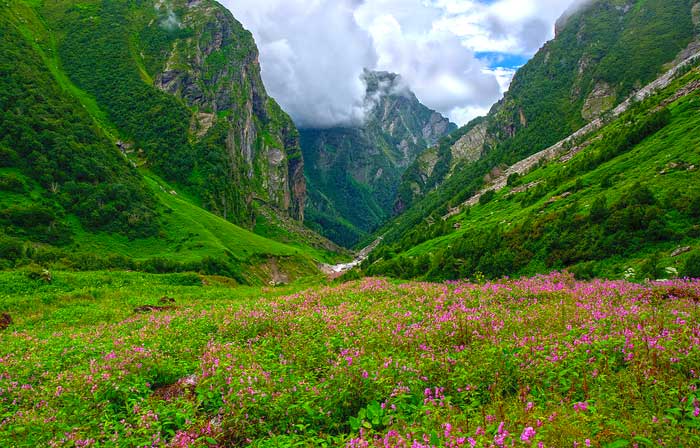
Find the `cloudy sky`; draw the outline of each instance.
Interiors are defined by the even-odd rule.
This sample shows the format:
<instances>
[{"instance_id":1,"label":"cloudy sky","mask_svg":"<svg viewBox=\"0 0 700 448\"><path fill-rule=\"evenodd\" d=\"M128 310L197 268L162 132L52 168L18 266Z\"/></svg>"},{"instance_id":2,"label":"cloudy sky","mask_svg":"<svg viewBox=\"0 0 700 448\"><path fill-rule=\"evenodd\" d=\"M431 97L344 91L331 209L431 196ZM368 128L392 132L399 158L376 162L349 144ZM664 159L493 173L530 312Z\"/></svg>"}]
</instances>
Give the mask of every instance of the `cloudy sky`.
<instances>
[{"instance_id":1,"label":"cloudy sky","mask_svg":"<svg viewBox=\"0 0 700 448\"><path fill-rule=\"evenodd\" d=\"M360 76L364 68L392 71L400 74L423 103L447 116L460 125L477 116L485 114L506 89L516 69L527 61L543 43L553 37L555 20L576 0L221 0L254 36L260 49L263 79L269 92L293 118L299 127L329 127L355 124L362 121L364 88Z\"/></svg>"}]
</instances>

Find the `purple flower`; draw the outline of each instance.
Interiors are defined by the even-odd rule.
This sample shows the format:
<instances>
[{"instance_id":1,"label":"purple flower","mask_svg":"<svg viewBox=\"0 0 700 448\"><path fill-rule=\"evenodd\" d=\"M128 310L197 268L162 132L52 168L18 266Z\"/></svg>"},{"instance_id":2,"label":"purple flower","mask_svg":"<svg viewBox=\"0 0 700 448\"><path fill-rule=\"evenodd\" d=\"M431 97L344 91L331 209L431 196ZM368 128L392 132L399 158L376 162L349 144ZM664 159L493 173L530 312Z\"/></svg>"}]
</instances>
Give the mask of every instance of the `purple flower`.
<instances>
[{"instance_id":1,"label":"purple flower","mask_svg":"<svg viewBox=\"0 0 700 448\"><path fill-rule=\"evenodd\" d=\"M585 402L579 402L574 404L573 407L574 411L579 412L584 412L588 410L588 403L584 401Z\"/></svg>"},{"instance_id":2,"label":"purple flower","mask_svg":"<svg viewBox=\"0 0 700 448\"><path fill-rule=\"evenodd\" d=\"M533 427L526 427L523 431L520 437L521 441L528 443L536 434L536 432Z\"/></svg>"}]
</instances>

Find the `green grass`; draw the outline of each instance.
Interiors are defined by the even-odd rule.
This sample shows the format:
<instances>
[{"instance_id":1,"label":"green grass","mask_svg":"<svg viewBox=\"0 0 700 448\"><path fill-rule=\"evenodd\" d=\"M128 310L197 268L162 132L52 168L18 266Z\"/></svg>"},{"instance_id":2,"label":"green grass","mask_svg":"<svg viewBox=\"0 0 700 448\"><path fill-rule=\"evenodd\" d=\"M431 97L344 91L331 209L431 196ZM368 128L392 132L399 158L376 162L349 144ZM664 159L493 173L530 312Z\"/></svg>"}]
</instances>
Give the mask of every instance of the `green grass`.
<instances>
[{"instance_id":1,"label":"green grass","mask_svg":"<svg viewBox=\"0 0 700 448\"><path fill-rule=\"evenodd\" d=\"M74 220L76 245L70 249L77 253L94 254L117 254L140 262L156 257L179 263L198 262L204 259L234 260L238 263L248 267L244 274L249 280L266 282L269 274L262 267L270 259L277 259L286 265L286 271L293 278L317 276L316 261L331 261L335 258L331 252L319 250L303 244L289 245L258 235L194 205L179 194L173 194L173 187L151 173L143 172L144 179L163 208L161 228L163 229L157 237L133 239L111 233L85 232Z\"/></svg>"},{"instance_id":2,"label":"green grass","mask_svg":"<svg viewBox=\"0 0 700 448\"><path fill-rule=\"evenodd\" d=\"M674 281L641 285L619 281L576 282L571 276L558 274L496 283L400 283L371 278L332 287L240 288L222 279L187 274L153 275L120 272L54 273L51 283L30 279L25 272L0 273L0 313L9 313L14 322L0 333L0 436L3 446L159 446L182 447L244 446L265 447L320 446L492 446L500 439L508 446L583 446L606 447L696 446L700 441L699 361L697 282ZM138 312L145 305L171 307L160 311Z\"/></svg>"},{"instance_id":3,"label":"green grass","mask_svg":"<svg viewBox=\"0 0 700 448\"><path fill-rule=\"evenodd\" d=\"M302 251L262 237L235 225L192 204L188 201L170 193L174 188L154 175L149 174L144 176L147 184L165 209L162 219L165 234L157 237L129 241L127 238L111 234L102 234L86 233L78 236L82 247L87 245L90 251L95 250L116 253L138 259L156 254L166 258L177 258L183 261L191 261L207 256L222 257L226 251L231 252L238 261L244 261L256 255L266 254L281 256L301 255Z\"/></svg>"}]
</instances>

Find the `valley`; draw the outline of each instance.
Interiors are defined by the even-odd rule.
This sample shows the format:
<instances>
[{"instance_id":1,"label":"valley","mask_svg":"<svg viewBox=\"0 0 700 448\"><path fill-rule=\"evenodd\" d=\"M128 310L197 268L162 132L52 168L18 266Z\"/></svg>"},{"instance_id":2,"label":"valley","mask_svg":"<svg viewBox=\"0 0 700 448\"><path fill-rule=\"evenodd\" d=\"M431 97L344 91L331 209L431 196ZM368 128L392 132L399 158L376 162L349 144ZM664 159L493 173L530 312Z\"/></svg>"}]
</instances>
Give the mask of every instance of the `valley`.
<instances>
[{"instance_id":1,"label":"valley","mask_svg":"<svg viewBox=\"0 0 700 448\"><path fill-rule=\"evenodd\" d=\"M700 447L700 3L695 0L562 0L560 19L548 18L542 2L401 2L337 2L173 0L11 0L0 7L0 447L463 447ZM323 48L342 42L344 60L324 60ZM518 15L536 14L521 24Z\"/></svg>"}]
</instances>

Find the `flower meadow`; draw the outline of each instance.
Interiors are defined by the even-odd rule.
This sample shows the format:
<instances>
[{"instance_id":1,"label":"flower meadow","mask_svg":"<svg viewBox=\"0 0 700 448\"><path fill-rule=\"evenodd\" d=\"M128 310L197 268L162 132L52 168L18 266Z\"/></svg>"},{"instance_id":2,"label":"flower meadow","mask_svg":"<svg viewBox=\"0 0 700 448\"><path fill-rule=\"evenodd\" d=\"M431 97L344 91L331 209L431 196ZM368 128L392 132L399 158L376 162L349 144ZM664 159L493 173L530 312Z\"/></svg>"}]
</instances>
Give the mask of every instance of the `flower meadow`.
<instances>
[{"instance_id":1,"label":"flower meadow","mask_svg":"<svg viewBox=\"0 0 700 448\"><path fill-rule=\"evenodd\" d=\"M677 280L640 284L618 281L577 282L571 275L557 273L526 279L481 283L401 283L375 278L281 294L272 289L241 297L232 289L217 289L216 297L193 294L200 286L180 289L174 306L136 313L117 298L102 301L97 293L89 300L52 304L52 313L81 313L88 307L100 310L100 318L17 321L0 334L0 446L153 446L176 447L253 446L440 447L593 447L700 446L700 281Z\"/></svg>"}]
</instances>

